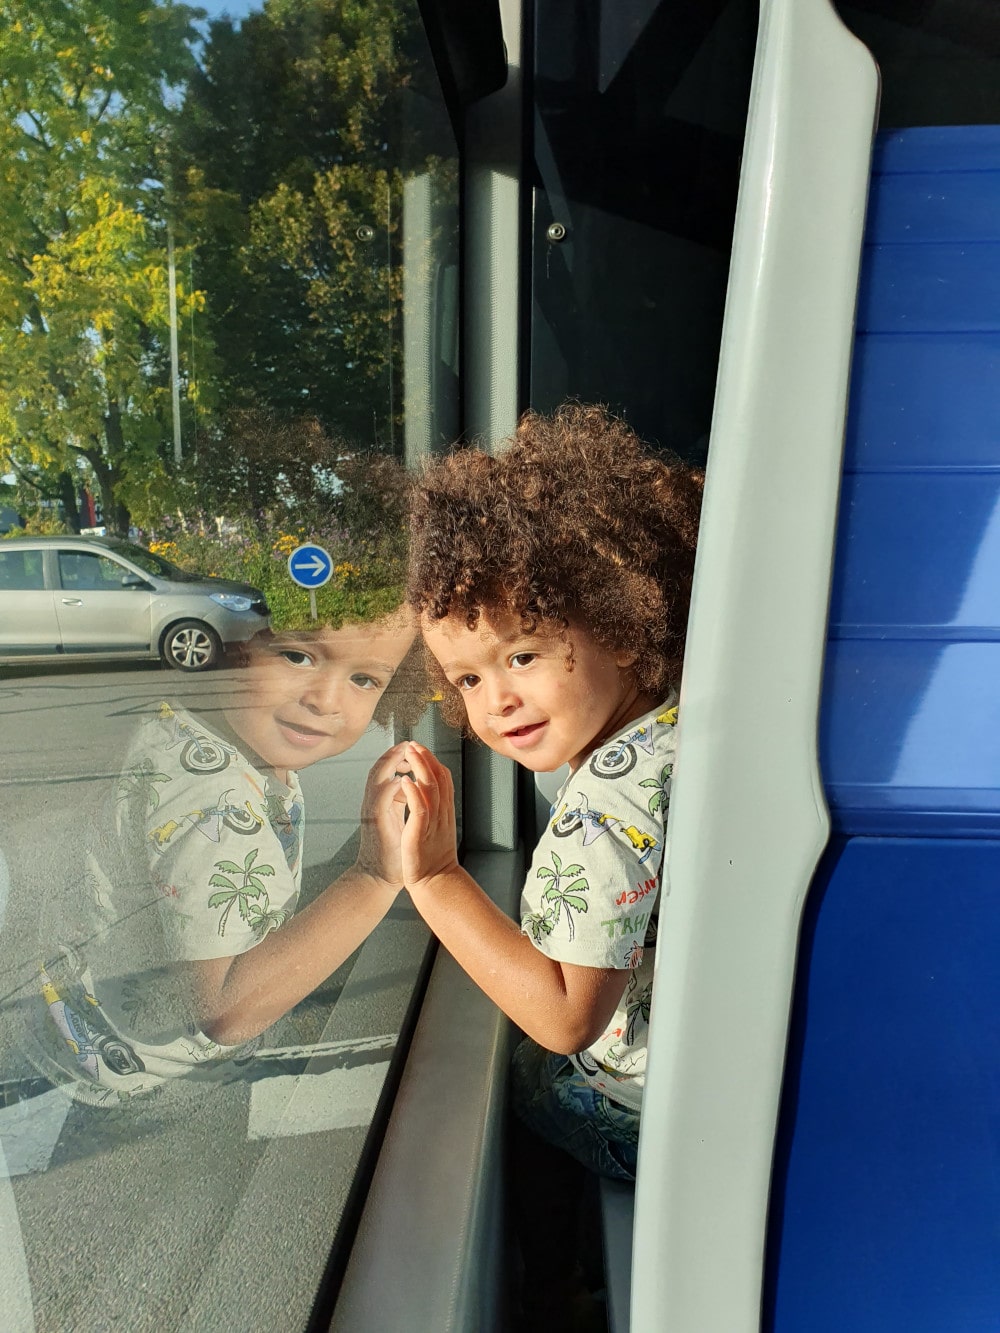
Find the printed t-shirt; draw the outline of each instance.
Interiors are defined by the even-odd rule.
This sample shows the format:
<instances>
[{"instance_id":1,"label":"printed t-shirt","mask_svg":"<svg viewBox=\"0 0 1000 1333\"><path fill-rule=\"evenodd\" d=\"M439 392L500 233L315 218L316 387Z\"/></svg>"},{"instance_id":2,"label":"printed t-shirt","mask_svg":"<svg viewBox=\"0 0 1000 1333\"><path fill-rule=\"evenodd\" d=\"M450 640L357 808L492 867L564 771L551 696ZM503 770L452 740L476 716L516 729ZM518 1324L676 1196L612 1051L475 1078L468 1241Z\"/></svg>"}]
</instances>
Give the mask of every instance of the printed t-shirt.
<instances>
[{"instance_id":1,"label":"printed t-shirt","mask_svg":"<svg viewBox=\"0 0 1000 1333\"><path fill-rule=\"evenodd\" d=\"M640 1108L645 1069L658 895L665 852L665 828L676 744L676 706L670 700L633 722L591 754L567 780L557 796L531 862L521 902L521 929L543 953L558 961L595 968L615 968L627 973L621 1000L607 1030L592 1046L572 1057L576 1068L594 1085L619 1104Z\"/></svg>"},{"instance_id":2,"label":"printed t-shirt","mask_svg":"<svg viewBox=\"0 0 1000 1333\"><path fill-rule=\"evenodd\" d=\"M114 793L108 827L92 848L82 889L89 906L83 945L60 946L61 957L40 982L50 1017L66 1042L59 1064L92 1083L110 1094L133 1095L208 1062L252 1051L252 1044L224 1048L198 1027L186 962L236 956L252 948L294 914L301 881L303 802L297 776L290 772L288 785L259 770L230 742L188 711L165 704L139 727Z\"/></svg>"}]
</instances>

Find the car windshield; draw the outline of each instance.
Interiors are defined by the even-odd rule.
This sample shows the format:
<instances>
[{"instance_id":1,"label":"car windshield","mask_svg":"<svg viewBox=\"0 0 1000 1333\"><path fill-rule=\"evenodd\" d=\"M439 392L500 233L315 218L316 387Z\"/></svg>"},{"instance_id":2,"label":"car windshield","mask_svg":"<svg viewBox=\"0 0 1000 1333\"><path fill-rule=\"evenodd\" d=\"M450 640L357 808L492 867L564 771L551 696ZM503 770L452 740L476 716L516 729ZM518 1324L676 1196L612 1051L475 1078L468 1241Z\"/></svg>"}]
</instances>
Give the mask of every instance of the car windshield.
<instances>
[{"instance_id":1,"label":"car windshield","mask_svg":"<svg viewBox=\"0 0 1000 1333\"><path fill-rule=\"evenodd\" d=\"M111 550L125 557L145 571L171 581L199 581L200 576L184 571L166 559L136 544L128 542L108 543Z\"/></svg>"}]
</instances>

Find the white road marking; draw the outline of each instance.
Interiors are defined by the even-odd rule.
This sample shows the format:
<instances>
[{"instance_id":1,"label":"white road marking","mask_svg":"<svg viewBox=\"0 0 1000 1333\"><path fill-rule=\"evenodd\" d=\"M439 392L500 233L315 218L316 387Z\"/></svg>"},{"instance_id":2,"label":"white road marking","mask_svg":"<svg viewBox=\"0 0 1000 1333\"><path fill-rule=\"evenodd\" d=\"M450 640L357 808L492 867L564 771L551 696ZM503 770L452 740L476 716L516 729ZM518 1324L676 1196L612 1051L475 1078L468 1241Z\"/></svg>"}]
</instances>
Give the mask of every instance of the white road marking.
<instances>
[{"instance_id":1,"label":"white road marking","mask_svg":"<svg viewBox=\"0 0 1000 1333\"><path fill-rule=\"evenodd\" d=\"M0 1143L2 1150L0 1164L4 1176L12 1177L44 1171L47 1167L72 1104L71 1099L59 1090L54 1089L41 1095L0 1108Z\"/></svg>"},{"instance_id":2,"label":"white road marking","mask_svg":"<svg viewBox=\"0 0 1000 1333\"><path fill-rule=\"evenodd\" d=\"M278 1074L252 1082L246 1135L250 1141L320 1132L332 1129L364 1126L371 1122L389 1065L389 1059L377 1059L378 1053L391 1050L397 1038L391 1035L323 1043L310 1047L258 1053L257 1059L305 1054L321 1067L324 1058L337 1060L337 1066L318 1073Z\"/></svg>"},{"instance_id":3,"label":"white road marking","mask_svg":"<svg viewBox=\"0 0 1000 1333\"><path fill-rule=\"evenodd\" d=\"M3 1312L3 1326L7 1333L36 1333L26 1254L12 1188L7 1178L9 1172L2 1147L0 1147L0 1254L4 1255L0 1267L0 1308Z\"/></svg>"}]
</instances>

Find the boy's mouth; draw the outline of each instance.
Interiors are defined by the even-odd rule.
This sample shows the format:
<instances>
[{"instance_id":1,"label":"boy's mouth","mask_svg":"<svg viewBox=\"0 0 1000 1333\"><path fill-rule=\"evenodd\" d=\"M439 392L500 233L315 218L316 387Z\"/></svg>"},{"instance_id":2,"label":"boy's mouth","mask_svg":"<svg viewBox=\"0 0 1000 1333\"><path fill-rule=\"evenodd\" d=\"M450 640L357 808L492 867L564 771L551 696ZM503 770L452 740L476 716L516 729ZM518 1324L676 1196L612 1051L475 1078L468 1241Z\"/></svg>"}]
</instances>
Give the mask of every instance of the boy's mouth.
<instances>
[{"instance_id":1,"label":"boy's mouth","mask_svg":"<svg viewBox=\"0 0 1000 1333\"><path fill-rule=\"evenodd\" d=\"M547 721L541 721L509 730L503 733L503 738L516 747L527 746L533 742L547 725Z\"/></svg>"},{"instance_id":2,"label":"boy's mouth","mask_svg":"<svg viewBox=\"0 0 1000 1333\"><path fill-rule=\"evenodd\" d=\"M317 745L322 741L329 738L328 733L299 723L293 723L276 716L275 721L285 736L294 744L310 747Z\"/></svg>"}]
</instances>

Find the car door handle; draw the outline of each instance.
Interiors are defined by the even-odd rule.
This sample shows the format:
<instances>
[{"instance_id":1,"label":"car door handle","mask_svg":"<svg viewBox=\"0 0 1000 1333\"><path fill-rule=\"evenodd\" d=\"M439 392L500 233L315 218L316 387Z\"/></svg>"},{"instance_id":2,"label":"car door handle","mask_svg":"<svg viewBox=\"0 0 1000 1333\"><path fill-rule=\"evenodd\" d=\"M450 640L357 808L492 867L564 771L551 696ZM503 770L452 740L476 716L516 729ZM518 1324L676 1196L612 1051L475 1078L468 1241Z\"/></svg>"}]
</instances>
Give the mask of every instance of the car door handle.
<instances>
[{"instance_id":1,"label":"car door handle","mask_svg":"<svg viewBox=\"0 0 1000 1333\"><path fill-rule=\"evenodd\" d=\"M79 598L70 598L64 597L62 600L63 604L68 605L83 605L83 599Z\"/></svg>"}]
</instances>

